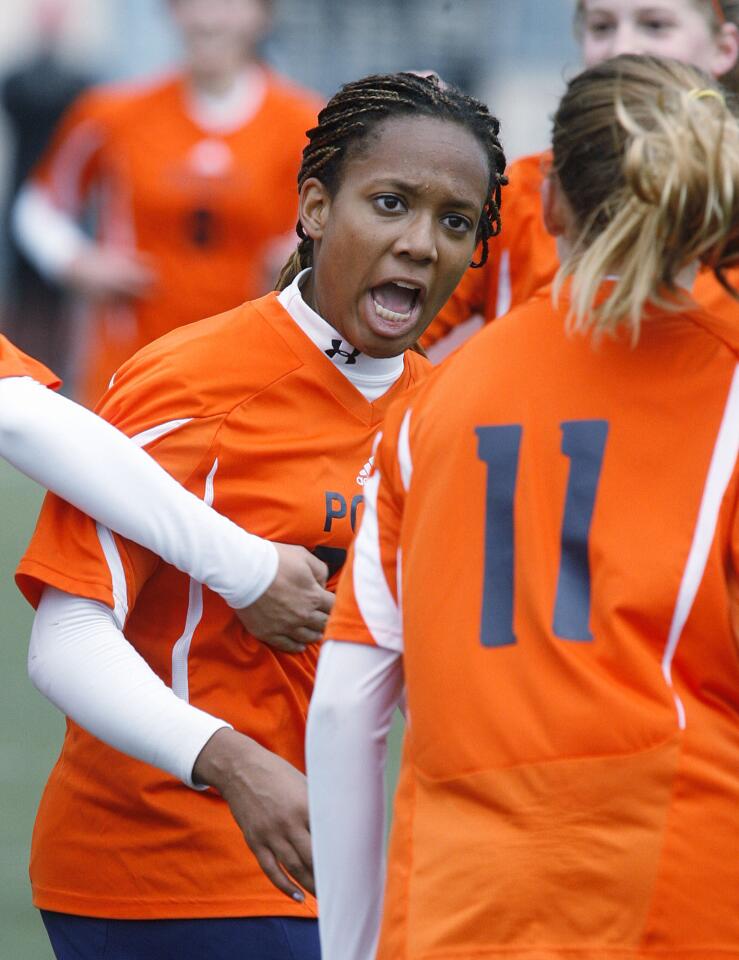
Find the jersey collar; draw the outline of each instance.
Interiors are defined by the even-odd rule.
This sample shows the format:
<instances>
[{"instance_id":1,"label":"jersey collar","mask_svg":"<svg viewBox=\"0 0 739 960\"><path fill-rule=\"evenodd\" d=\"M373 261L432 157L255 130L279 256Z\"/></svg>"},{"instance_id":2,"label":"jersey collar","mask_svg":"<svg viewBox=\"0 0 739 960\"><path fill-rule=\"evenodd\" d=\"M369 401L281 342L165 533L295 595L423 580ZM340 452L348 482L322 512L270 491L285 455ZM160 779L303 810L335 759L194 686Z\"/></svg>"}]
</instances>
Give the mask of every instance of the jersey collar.
<instances>
[{"instance_id":1,"label":"jersey collar","mask_svg":"<svg viewBox=\"0 0 739 960\"><path fill-rule=\"evenodd\" d=\"M361 353L351 344L342 338L338 331L313 310L303 299L300 286L311 268L306 268L278 295L278 301L310 340L355 387L371 402L384 394L402 375L404 368L404 357L374 358Z\"/></svg>"}]
</instances>

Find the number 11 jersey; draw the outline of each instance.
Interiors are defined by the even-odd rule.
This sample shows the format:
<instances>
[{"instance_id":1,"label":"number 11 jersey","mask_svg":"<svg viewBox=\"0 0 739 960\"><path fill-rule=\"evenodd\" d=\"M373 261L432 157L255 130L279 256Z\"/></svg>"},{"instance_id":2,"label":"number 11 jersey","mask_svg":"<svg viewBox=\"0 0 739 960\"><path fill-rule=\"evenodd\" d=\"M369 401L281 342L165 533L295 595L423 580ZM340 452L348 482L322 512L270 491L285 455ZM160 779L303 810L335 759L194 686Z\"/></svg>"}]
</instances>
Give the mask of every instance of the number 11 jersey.
<instances>
[{"instance_id":1,"label":"number 11 jersey","mask_svg":"<svg viewBox=\"0 0 739 960\"><path fill-rule=\"evenodd\" d=\"M480 333L386 420L360 530L327 632L328 637L403 650L410 718L390 852L379 960L514 957L518 960L739 957L739 512L739 330L698 310L679 314L649 312L635 348L628 337L593 339L564 331L564 317L545 292Z\"/></svg>"}]
</instances>

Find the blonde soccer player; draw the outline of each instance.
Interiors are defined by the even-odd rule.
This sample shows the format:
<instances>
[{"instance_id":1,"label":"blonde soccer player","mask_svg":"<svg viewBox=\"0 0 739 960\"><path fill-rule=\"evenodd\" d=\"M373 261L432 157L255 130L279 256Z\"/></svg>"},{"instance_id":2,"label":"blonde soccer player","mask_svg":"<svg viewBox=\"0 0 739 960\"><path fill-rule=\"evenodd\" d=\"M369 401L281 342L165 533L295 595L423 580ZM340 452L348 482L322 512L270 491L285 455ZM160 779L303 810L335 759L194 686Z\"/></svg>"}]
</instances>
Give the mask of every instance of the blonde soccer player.
<instances>
[{"instance_id":1,"label":"blonde soccer player","mask_svg":"<svg viewBox=\"0 0 739 960\"><path fill-rule=\"evenodd\" d=\"M490 960L718 960L739 957L739 691L739 326L697 307L689 295L699 265L735 256L739 201L739 125L712 78L678 61L630 55L604 61L571 81L554 117L551 170L544 189L544 215L563 262L554 293L543 291L474 337L386 418L363 518L327 630L308 722L308 776L324 960L450 960L463 957ZM387 726L405 680L409 717L385 880L382 860L384 755Z\"/></svg>"}]
</instances>

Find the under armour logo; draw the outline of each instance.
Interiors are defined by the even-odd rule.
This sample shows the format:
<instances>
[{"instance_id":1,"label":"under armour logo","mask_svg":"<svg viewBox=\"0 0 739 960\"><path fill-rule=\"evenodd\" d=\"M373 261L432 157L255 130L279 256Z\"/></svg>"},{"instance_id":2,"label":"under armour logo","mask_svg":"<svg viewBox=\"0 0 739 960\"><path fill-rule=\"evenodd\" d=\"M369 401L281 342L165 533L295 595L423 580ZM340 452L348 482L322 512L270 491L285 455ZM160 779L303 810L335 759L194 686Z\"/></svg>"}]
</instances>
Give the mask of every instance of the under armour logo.
<instances>
[{"instance_id":1,"label":"under armour logo","mask_svg":"<svg viewBox=\"0 0 739 960\"><path fill-rule=\"evenodd\" d=\"M351 352L340 349L343 341L339 339L333 339L331 342L333 347L324 351L329 358L332 358L338 355L345 358L345 365L351 365L356 363L356 357L360 355L360 351L357 349L352 350Z\"/></svg>"}]
</instances>

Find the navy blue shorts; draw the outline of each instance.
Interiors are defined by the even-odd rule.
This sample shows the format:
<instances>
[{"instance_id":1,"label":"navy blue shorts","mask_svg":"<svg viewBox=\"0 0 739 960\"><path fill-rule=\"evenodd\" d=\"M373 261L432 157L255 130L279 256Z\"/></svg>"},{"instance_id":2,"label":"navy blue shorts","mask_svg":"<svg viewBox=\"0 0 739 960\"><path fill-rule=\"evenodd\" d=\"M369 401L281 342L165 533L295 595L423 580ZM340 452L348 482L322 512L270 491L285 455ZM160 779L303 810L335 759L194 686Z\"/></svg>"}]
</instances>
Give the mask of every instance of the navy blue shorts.
<instances>
[{"instance_id":1,"label":"navy blue shorts","mask_svg":"<svg viewBox=\"0 0 739 960\"><path fill-rule=\"evenodd\" d=\"M321 960L317 921L312 919L269 917L188 919L180 920L113 920L84 917L46 911L40 911L57 960Z\"/></svg>"}]
</instances>

